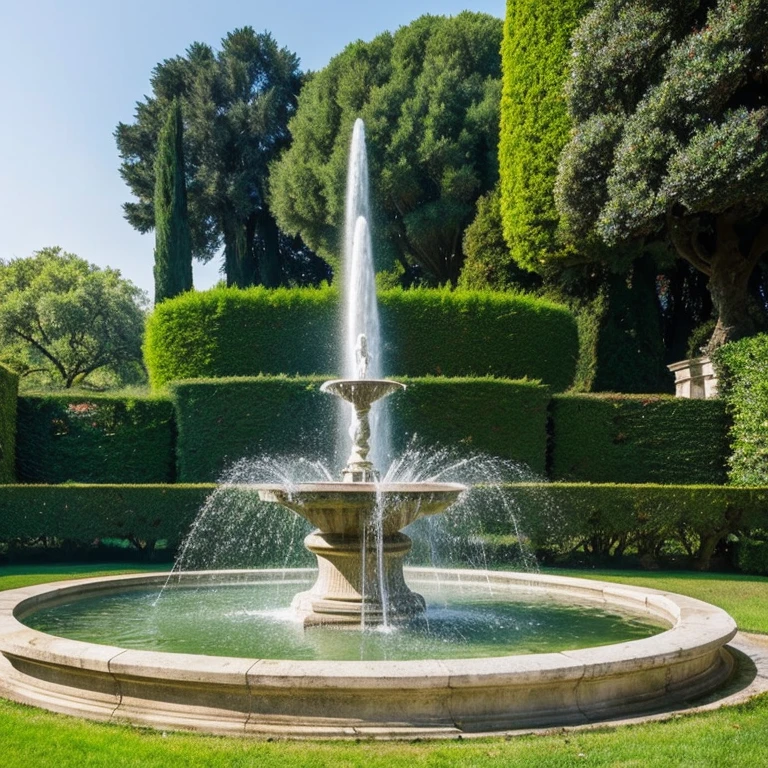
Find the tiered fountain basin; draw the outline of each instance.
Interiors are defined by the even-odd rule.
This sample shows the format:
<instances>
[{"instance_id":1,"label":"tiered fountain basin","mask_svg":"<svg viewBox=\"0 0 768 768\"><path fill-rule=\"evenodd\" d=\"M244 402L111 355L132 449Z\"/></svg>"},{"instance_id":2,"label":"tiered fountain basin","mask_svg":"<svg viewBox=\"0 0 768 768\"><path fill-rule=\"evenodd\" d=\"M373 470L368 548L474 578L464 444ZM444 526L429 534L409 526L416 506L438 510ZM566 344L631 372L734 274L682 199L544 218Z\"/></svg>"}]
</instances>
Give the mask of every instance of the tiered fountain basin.
<instances>
[{"instance_id":1,"label":"tiered fountain basin","mask_svg":"<svg viewBox=\"0 0 768 768\"><path fill-rule=\"evenodd\" d=\"M730 676L734 661L725 646L737 631L734 622L723 610L690 598L642 588L553 576L487 571L405 569L407 580L417 588L432 584L490 588L503 599L521 589L533 590L549 598L614 608L648 616L669 628L652 637L617 644L539 654L454 659L395 661L304 661L261 658L236 658L138 650L65 639L31 629L22 622L33 613L56 603L122 591L162 587L169 574L110 577L27 587L0 593L0 695L19 702L92 719L212 733L295 737L376 738L442 737L586 723L679 707L719 688ZM179 575L183 586L207 588L240 581L258 586L296 576L296 571L193 572Z\"/></svg>"},{"instance_id":2,"label":"tiered fountain basin","mask_svg":"<svg viewBox=\"0 0 768 768\"><path fill-rule=\"evenodd\" d=\"M317 528L304 540L306 548L318 558L318 577L311 589L295 596L291 607L306 626L330 624L358 628L371 624L406 621L426 608L423 598L409 589L403 576L403 560L411 548L411 539L400 531L418 518L439 514L451 505L467 487L450 483L403 483L329 482L302 484L293 489L278 485L253 486L263 501L278 503L305 518Z\"/></svg>"}]
</instances>

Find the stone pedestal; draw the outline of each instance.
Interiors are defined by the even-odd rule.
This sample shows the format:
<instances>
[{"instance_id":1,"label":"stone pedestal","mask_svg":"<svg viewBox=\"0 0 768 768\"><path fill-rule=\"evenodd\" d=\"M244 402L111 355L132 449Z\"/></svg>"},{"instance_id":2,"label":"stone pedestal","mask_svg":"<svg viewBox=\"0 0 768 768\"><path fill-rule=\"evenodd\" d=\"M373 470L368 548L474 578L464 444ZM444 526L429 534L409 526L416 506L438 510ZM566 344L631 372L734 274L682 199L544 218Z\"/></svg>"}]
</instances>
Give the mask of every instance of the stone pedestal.
<instances>
[{"instance_id":1,"label":"stone pedestal","mask_svg":"<svg viewBox=\"0 0 768 768\"><path fill-rule=\"evenodd\" d=\"M317 527L305 540L305 545L318 559L318 578L311 589L295 596L292 606L306 626L327 625L358 627L381 624L385 617L391 624L405 621L424 610L424 599L409 589L403 576L403 560L411 547L411 539L400 531L419 517L442 513L466 489L462 485L447 483L417 483L385 484L341 482L304 484L290 490L280 486L255 486L262 500L277 503L294 511Z\"/></svg>"},{"instance_id":2,"label":"stone pedestal","mask_svg":"<svg viewBox=\"0 0 768 768\"><path fill-rule=\"evenodd\" d=\"M291 605L306 626L321 625L378 625L384 621L384 606L387 605L387 620L395 623L405 620L423 611L426 606L423 598L409 589L403 577L403 559L411 548L411 539L400 532L383 538L380 564L375 541L371 531L367 541L354 537L314 532L305 539L306 548L317 556L319 574L311 590L296 595Z\"/></svg>"},{"instance_id":3,"label":"stone pedestal","mask_svg":"<svg viewBox=\"0 0 768 768\"><path fill-rule=\"evenodd\" d=\"M718 381L712 362L708 356L703 356L673 363L667 367L675 376L676 396L693 399L710 399L718 396Z\"/></svg>"}]
</instances>

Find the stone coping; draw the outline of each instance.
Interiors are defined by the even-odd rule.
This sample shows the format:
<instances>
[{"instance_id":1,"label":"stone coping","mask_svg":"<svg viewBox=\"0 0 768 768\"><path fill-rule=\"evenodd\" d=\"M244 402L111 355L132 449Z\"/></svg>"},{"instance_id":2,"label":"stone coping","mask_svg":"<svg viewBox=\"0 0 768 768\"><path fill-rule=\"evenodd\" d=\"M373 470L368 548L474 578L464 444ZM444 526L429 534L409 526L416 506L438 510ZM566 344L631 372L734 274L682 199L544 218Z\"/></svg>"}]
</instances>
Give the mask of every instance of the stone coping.
<instances>
[{"instance_id":1,"label":"stone coping","mask_svg":"<svg viewBox=\"0 0 768 768\"><path fill-rule=\"evenodd\" d=\"M352 495L413 494L423 496L432 493L458 493L467 490L467 486L458 483L438 482L399 482L395 483L387 482L362 482L322 481L320 482L302 483L292 487L284 484L234 484L235 487L256 490L269 490L278 491L288 497L293 493L320 493Z\"/></svg>"},{"instance_id":2,"label":"stone coping","mask_svg":"<svg viewBox=\"0 0 768 768\"><path fill-rule=\"evenodd\" d=\"M0 694L15 700L94 719L127 721L156 727L300 737L334 737L413 738L579 724L675 706L711 692L729 677L734 663L723 647L737 634L734 620L720 609L694 599L650 589L566 577L490 571L415 569L405 571L410 582L436 581L488 585L501 591L521 587L644 613L668 624L669 629L649 638L612 645L553 653L466 659L397 661L309 661L233 658L134 650L64 639L29 629L19 620L41 606L80 595L143 587L167 581L168 573L96 578L32 586L0 593ZM182 576L187 583L274 580L286 578L283 570L198 572ZM304 569L288 573L305 576L314 571Z\"/></svg>"}]
</instances>

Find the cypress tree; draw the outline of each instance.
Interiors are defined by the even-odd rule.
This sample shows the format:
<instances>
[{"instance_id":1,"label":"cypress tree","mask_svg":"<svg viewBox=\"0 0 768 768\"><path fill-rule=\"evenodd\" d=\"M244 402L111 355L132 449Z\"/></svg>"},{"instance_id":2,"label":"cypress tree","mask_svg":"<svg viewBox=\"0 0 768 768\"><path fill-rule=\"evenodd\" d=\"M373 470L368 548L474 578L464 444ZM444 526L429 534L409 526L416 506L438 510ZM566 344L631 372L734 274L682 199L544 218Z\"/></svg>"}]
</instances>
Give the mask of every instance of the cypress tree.
<instances>
[{"instance_id":1,"label":"cypress tree","mask_svg":"<svg viewBox=\"0 0 768 768\"><path fill-rule=\"evenodd\" d=\"M154 197L156 238L154 271L155 289L155 303L192 289L192 261L191 240L187 204L183 143L183 127L181 106L178 100L174 98L159 136L157 154L155 162L155 193Z\"/></svg>"},{"instance_id":2,"label":"cypress tree","mask_svg":"<svg viewBox=\"0 0 768 768\"><path fill-rule=\"evenodd\" d=\"M570 37L578 22L593 4L593 0L507 0L502 51L502 90L499 156L501 191L501 214L505 238L515 262L523 268L533 271L541 271L545 263L561 249L556 238L559 220L553 193L559 155L568 140L572 126L563 90L569 63Z\"/></svg>"}]
</instances>

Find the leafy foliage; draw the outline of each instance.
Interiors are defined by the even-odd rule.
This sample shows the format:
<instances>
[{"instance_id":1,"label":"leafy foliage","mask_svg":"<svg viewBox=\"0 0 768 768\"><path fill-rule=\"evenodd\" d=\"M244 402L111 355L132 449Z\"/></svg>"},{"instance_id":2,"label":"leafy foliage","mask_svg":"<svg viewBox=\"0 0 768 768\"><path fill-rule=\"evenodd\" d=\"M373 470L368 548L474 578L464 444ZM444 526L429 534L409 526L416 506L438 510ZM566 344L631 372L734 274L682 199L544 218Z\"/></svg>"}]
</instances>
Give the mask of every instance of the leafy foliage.
<instances>
[{"instance_id":1,"label":"leafy foliage","mask_svg":"<svg viewBox=\"0 0 768 768\"><path fill-rule=\"evenodd\" d=\"M47 384L52 383L69 388L74 384L92 382L99 374L109 374L129 382L141 379L141 343L144 326L145 294L129 281L121 278L118 270L101 269L74 255L55 247L36 252L32 257L0 262L0 358L29 380Z\"/></svg>"},{"instance_id":2,"label":"leafy foliage","mask_svg":"<svg viewBox=\"0 0 768 768\"><path fill-rule=\"evenodd\" d=\"M403 268L416 264L431 281L456 283L463 261L460 237L473 215L476 198L493 188L497 175L496 146L498 123L501 24L495 17L465 11L452 18L424 16L393 34L383 33L370 42L354 42L312 78L301 93L298 110L290 125L293 145L270 171L271 204L283 229L298 234L336 269L341 249L347 155L354 121L359 117L366 121L372 193L374 251L381 271L399 262Z\"/></svg>"},{"instance_id":3,"label":"leafy foliage","mask_svg":"<svg viewBox=\"0 0 768 768\"><path fill-rule=\"evenodd\" d=\"M652 260L647 257L635 259L622 273L595 267L590 276L573 283L563 281L558 288L547 282L547 294L567 305L576 316L579 338L579 355L572 390L578 392L667 393L673 391L673 380L665 365L660 306L657 296L657 271Z\"/></svg>"},{"instance_id":4,"label":"leafy foliage","mask_svg":"<svg viewBox=\"0 0 768 768\"><path fill-rule=\"evenodd\" d=\"M737 549L737 563L740 571L747 573L755 573L763 575L768 574L768 542L765 538L765 529L755 532L762 535L761 539L747 535L739 537Z\"/></svg>"},{"instance_id":5,"label":"leafy foliage","mask_svg":"<svg viewBox=\"0 0 768 768\"><path fill-rule=\"evenodd\" d=\"M84 482L89 483L145 483L172 482L175 477L175 422L172 404L164 398L109 395L56 394L41 396L22 396L18 402L17 447L16 461L19 480L23 482L42 483Z\"/></svg>"},{"instance_id":6,"label":"leafy foliage","mask_svg":"<svg viewBox=\"0 0 768 768\"><path fill-rule=\"evenodd\" d=\"M592 482L655 483L725 482L728 450L727 422L724 404L718 400L691 400L662 396L636 395L566 395L553 395L551 407L552 438L549 474L553 480Z\"/></svg>"},{"instance_id":7,"label":"leafy foliage","mask_svg":"<svg viewBox=\"0 0 768 768\"><path fill-rule=\"evenodd\" d=\"M643 0L600 0L575 33L573 65L567 87L568 107L577 127L561 158L556 189L557 204L565 230L576 240L596 235L609 244L630 239L668 237L678 255L708 276L710 293L720 317L709 347L751 332L754 326L747 310L747 285L755 266L768 250L768 110L766 82L768 9L762 0L690 0L647 3Z\"/></svg>"},{"instance_id":8,"label":"leafy foliage","mask_svg":"<svg viewBox=\"0 0 768 768\"><path fill-rule=\"evenodd\" d=\"M605 281L606 310L601 320L601 327L595 350L597 369L591 390L629 393L672 392L674 380L664 365L664 353L656 294L656 271L650 259L637 259L625 275L610 274Z\"/></svg>"},{"instance_id":9,"label":"leafy foliage","mask_svg":"<svg viewBox=\"0 0 768 768\"><path fill-rule=\"evenodd\" d=\"M382 368L392 375L424 376L428 375L463 376L473 375L539 379L559 391L571 385L577 352L577 335L573 316L560 304L524 295L464 291L391 289L379 293L381 326L386 343ZM178 379L266 374L332 374L340 369L338 345L338 293L329 288L268 291L260 287L241 292L223 288L201 293L189 293L158 305L148 322L145 355L153 386L161 386ZM249 338L248 346L241 343L244 336Z\"/></svg>"},{"instance_id":10,"label":"leafy foliage","mask_svg":"<svg viewBox=\"0 0 768 768\"><path fill-rule=\"evenodd\" d=\"M762 485L768 483L768 335L762 334L725 345L717 351L715 358L718 373L720 394L725 401L733 423L731 431L730 481L735 485Z\"/></svg>"},{"instance_id":11,"label":"leafy foliage","mask_svg":"<svg viewBox=\"0 0 768 768\"><path fill-rule=\"evenodd\" d=\"M459 287L477 290L489 289L498 290L531 289L536 288L541 282L537 276L518 267L511 257L503 232L500 203L501 198L500 187L498 183L493 190L477 200L477 215L465 231L463 244L465 260L459 280Z\"/></svg>"},{"instance_id":12,"label":"leafy foliage","mask_svg":"<svg viewBox=\"0 0 768 768\"><path fill-rule=\"evenodd\" d=\"M154 199L156 239L154 272L155 288L155 304L192 288L192 266L191 237L188 218L183 141L183 127L181 107L178 99L173 100L158 140L158 148L155 164L155 194Z\"/></svg>"},{"instance_id":13,"label":"leafy foliage","mask_svg":"<svg viewBox=\"0 0 768 768\"><path fill-rule=\"evenodd\" d=\"M501 186L501 218L509 251L506 258L531 271L542 272L551 259L565 252L557 238L559 216L554 203L553 191L559 154L567 142L572 124L562 92L567 71L570 35L578 21L593 4L593 0L507 0L502 49L502 89L499 155Z\"/></svg>"},{"instance_id":14,"label":"leafy foliage","mask_svg":"<svg viewBox=\"0 0 768 768\"><path fill-rule=\"evenodd\" d=\"M283 261L292 258L294 248L302 249L291 238L281 237L266 198L267 167L289 144L287 124L296 107L296 98L303 80L297 57L285 48L280 49L269 33L258 34L248 26L227 34L218 53L203 43L193 43L185 54L156 65L151 80L153 95L137 104L134 124L118 124L115 135L122 162L121 174L138 201L124 204L126 219L141 232L148 232L156 225L154 208L155 168L159 133L173 98L180 99L184 107L185 126L184 139L193 256L207 261L224 245L224 266L228 284L243 286L262 283L273 287L285 279Z\"/></svg>"},{"instance_id":15,"label":"leafy foliage","mask_svg":"<svg viewBox=\"0 0 768 768\"><path fill-rule=\"evenodd\" d=\"M8 368L0 364L0 483L13 483L16 479L15 461L16 453L16 411L18 387L18 376Z\"/></svg>"},{"instance_id":16,"label":"leafy foliage","mask_svg":"<svg viewBox=\"0 0 768 768\"><path fill-rule=\"evenodd\" d=\"M519 524L542 555L556 558L582 551L593 565L610 557L633 555L637 561L656 567L660 556L677 552L686 554L689 565L706 570L717 546L730 535L766 526L766 505L768 491L766 487L750 489L708 485L628 485L572 483L554 483L545 485L523 484L511 486L506 490L519 513ZM494 520L490 515L485 524L488 532L505 532L509 524L502 518Z\"/></svg>"}]
</instances>

